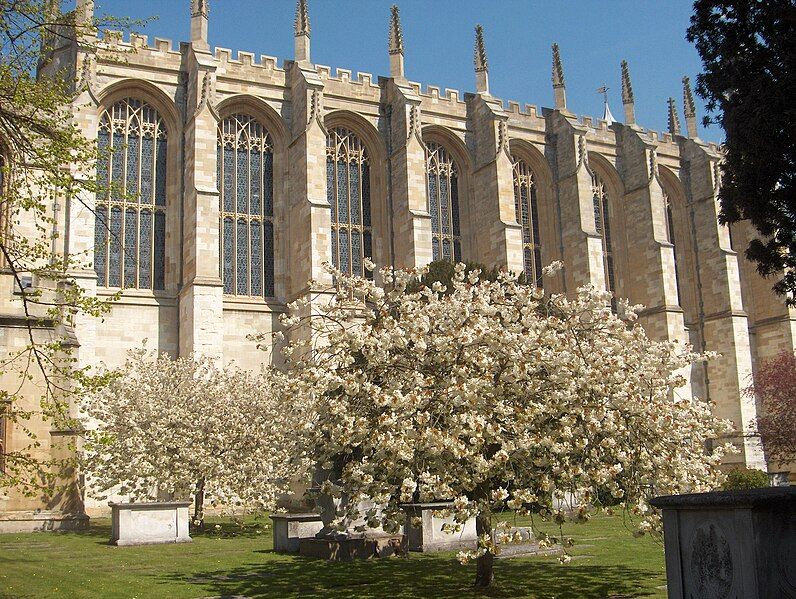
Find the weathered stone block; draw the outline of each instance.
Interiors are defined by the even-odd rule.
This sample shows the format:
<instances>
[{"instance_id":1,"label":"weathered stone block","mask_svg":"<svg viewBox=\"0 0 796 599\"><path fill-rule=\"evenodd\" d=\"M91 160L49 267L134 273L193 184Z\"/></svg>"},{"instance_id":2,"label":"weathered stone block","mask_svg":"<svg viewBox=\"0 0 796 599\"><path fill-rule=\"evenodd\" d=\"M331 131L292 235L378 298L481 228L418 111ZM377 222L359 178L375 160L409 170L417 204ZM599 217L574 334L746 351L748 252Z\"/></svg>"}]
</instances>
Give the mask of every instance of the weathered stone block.
<instances>
[{"instance_id":1,"label":"weathered stone block","mask_svg":"<svg viewBox=\"0 0 796 599\"><path fill-rule=\"evenodd\" d=\"M119 546L174 543L183 543L193 541L189 535L189 511L190 502L166 502L162 503L109 503L112 510L112 536L109 543Z\"/></svg>"},{"instance_id":2,"label":"weathered stone block","mask_svg":"<svg viewBox=\"0 0 796 599\"><path fill-rule=\"evenodd\" d=\"M21 511L0 513L0 534L9 533L22 533L52 531L83 530L88 529L89 517L85 514L75 514L52 511L35 510L37 511Z\"/></svg>"},{"instance_id":3,"label":"weathered stone block","mask_svg":"<svg viewBox=\"0 0 796 599\"><path fill-rule=\"evenodd\" d=\"M659 497L650 503L663 510L667 579L669 599L684 599L694 597L764 599L796 596L796 486Z\"/></svg>"},{"instance_id":4,"label":"weathered stone block","mask_svg":"<svg viewBox=\"0 0 796 599\"><path fill-rule=\"evenodd\" d=\"M315 538L316 534L320 532L323 527L323 523L319 514L312 513L284 514L277 513L270 516L273 523L273 540L275 552L294 553L299 552L299 541L303 538Z\"/></svg>"}]
</instances>

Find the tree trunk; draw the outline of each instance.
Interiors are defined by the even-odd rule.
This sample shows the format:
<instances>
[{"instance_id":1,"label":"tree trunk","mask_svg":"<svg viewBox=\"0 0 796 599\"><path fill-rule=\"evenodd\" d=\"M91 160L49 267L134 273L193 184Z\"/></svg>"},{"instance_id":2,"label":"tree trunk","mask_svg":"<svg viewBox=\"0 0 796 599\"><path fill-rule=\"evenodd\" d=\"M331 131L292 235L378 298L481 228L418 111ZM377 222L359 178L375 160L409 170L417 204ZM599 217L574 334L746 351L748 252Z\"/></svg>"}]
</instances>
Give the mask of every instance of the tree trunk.
<instances>
[{"instance_id":1,"label":"tree trunk","mask_svg":"<svg viewBox=\"0 0 796 599\"><path fill-rule=\"evenodd\" d=\"M476 576L474 586L480 588L485 588L490 587L494 579L493 565L495 555L489 551L477 558L476 563ZM476 518L476 529L479 539L485 534L493 535L490 515L484 514L479 514Z\"/></svg>"},{"instance_id":2,"label":"tree trunk","mask_svg":"<svg viewBox=\"0 0 796 599\"><path fill-rule=\"evenodd\" d=\"M204 528L204 510L203 506L204 502L204 493L205 481L203 477L197 482L194 503L194 515L193 520L194 524L198 529L203 530Z\"/></svg>"}]
</instances>

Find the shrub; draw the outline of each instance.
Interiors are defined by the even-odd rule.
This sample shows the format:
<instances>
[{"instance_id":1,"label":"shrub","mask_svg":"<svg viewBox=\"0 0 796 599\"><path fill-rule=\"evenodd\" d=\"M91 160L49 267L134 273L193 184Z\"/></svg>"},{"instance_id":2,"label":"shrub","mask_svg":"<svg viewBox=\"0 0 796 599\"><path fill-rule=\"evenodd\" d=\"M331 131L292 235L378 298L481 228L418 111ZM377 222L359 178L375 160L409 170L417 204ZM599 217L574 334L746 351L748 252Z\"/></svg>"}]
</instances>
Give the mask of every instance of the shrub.
<instances>
[{"instance_id":1,"label":"shrub","mask_svg":"<svg viewBox=\"0 0 796 599\"><path fill-rule=\"evenodd\" d=\"M727 482L722 486L723 490L740 490L761 488L765 488L770 486L768 474L762 470L741 468L737 468L730 470L727 474Z\"/></svg>"}]
</instances>

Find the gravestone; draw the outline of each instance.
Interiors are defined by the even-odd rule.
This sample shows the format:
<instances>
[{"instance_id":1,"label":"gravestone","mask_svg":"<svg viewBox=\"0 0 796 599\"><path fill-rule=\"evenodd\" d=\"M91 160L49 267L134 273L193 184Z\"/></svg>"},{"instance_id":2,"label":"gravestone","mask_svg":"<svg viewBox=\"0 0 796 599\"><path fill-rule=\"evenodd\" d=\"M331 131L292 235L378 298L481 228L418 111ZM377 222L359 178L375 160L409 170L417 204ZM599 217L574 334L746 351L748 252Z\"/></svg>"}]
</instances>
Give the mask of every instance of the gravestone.
<instances>
[{"instance_id":1,"label":"gravestone","mask_svg":"<svg viewBox=\"0 0 796 599\"><path fill-rule=\"evenodd\" d=\"M796 487L771 488L657 497L650 504L663 510L668 599L757 599L782 598L796 599Z\"/></svg>"},{"instance_id":2,"label":"gravestone","mask_svg":"<svg viewBox=\"0 0 796 599\"><path fill-rule=\"evenodd\" d=\"M434 503L416 503L406 504L402 506L406 514L406 521L404 527L404 533L407 538L409 551L424 552L450 551L460 549L476 549L477 537L475 519L471 517L464 525L463 530L457 533L447 533L443 531L444 524L454 524L453 517L440 517L439 512L453 508L453 502L436 502ZM420 518L420 523L419 527L412 523L412 518Z\"/></svg>"},{"instance_id":3,"label":"gravestone","mask_svg":"<svg viewBox=\"0 0 796 599\"><path fill-rule=\"evenodd\" d=\"M185 543L193 541L189 535L189 510L190 502L125 503L112 503L108 503L112 510L112 536L109 543L120 546L174 543Z\"/></svg>"}]
</instances>

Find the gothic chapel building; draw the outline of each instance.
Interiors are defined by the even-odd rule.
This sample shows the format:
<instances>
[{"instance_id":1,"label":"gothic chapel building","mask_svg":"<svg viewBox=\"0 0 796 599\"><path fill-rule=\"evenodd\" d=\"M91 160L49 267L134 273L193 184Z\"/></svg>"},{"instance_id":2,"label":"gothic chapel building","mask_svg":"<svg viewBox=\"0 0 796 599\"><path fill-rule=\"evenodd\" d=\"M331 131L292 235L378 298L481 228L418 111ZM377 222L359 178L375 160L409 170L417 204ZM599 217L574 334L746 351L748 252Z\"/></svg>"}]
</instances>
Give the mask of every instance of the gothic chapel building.
<instances>
[{"instance_id":1,"label":"gothic chapel building","mask_svg":"<svg viewBox=\"0 0 796 599\"><path fill-rule=\"evenodd\" d=\"M79 365L121 365L127 349L146 346L177 356L198 353L253 369L279 356L256 350L246 335L274 330L286 303L307 293L309 280L331 284L322 264L329 261L345 271L362 274L364 258L371 256L377 265L418 266L437 260L471 260L523 272L547 291L569 293L588 282L645 307L639 320L654 339L691 342L697 350L720 351L721 357L692 369L690 387L681 391L715 402L717 415L735 422L738 453L730 461L766 469L760 443L744 434L757 414L754 400L744 394L756 362L795 347L796 317L736 249L744 249L752 231L743 225L730 229L717 223L720 149L699 139L694 102L688 80L684 78L685 130L681 128L674 100L669 99L669 131L657 134L635 123L633 90L626 62L621 69L624 124L575 116L567 108L564 68L554 44L552 78L556 106L542 109L490 96L487 57L481 27L476 30L475 92L466 94L413 83L404 75L404 48L398 10L394 7L389 25L390 76L379 77L315 64L310 56L310 22L306 0L298 1L294 58L280 65L275 58L208 46L208 0L192 0L190 41L175 47L169 40L105 33L98 53L88 54L79 43L64 43L40 66L42 75L67 67L76 75L75 117L86 136L108 152L95 173L101 182L124 190L123 198L107 191L60 212L55 224L66 252L93 256L77 279L90 293L104 298L124 290L104 321L81 315L74 326ZM9 324L21 309L7 282L2 282L3 344L20 333ZM59 509L11 494L0 496L0 515L35 509ZM540 280L541 267L559 259L566 265L558 276ZM78 0L78 19L91 18L93 2ZM1 425L3 447L14 447L15 431ZM135 49L119 61L114 56L117 49ZM44 427L42 439L59 434Z\"/></svg>"}]
</instances>

